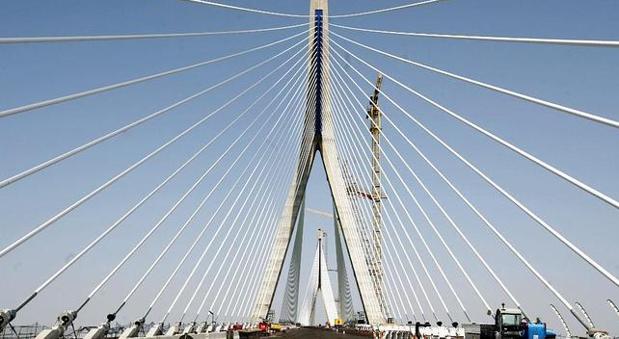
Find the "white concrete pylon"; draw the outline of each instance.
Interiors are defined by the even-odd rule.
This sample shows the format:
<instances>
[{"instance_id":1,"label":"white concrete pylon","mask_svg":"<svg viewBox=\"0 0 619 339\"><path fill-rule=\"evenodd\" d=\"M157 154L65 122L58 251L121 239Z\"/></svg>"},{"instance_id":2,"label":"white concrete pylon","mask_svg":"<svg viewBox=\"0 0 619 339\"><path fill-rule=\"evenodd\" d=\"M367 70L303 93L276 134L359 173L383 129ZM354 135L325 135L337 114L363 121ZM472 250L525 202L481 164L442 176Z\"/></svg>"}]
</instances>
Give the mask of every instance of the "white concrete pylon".
<instances>
[{"instance_id":1,"label":"white concrete pylon","mask_svg":"<svg viewBox=\"0 0 619 339\"><path fill-rule=\"evenodd\" d=\"M255 321L265 318L271 308L276 289L281 273L283 264L299 213L301 203L305 196L306 187L316 152L320 152L339 221L363 307L369 324L384 324L386 319L383 309L385 299L381 289L377 288L373 282L361 241L351 205L342 174L336 146L329 91L329 54L328 23L328 0L311 0L310 13L310 59L308 65L308 72L314 65L315 73L309 78L314 80L308 84L308 96L305 125L298 162L279 223L274 244L265 267L264 276L260 287L252 316Z\"/></svg>"},{"instance_id":2,"label":"white concrete pylon","mask_svg":"<svg viewBox=\"0 0 619 339\"><path fill-rule=\"evenodd\" d=\"M305 326L314 325L315 308L318 295L322 295L327 317L327 321L333 326L338 318L338 313L333 292L328 270L326 258L323 247L324 234L322 230L319 230L319 234L318 243L304 299L301 305L297 322Z\"/></svg>"}]
</instances>

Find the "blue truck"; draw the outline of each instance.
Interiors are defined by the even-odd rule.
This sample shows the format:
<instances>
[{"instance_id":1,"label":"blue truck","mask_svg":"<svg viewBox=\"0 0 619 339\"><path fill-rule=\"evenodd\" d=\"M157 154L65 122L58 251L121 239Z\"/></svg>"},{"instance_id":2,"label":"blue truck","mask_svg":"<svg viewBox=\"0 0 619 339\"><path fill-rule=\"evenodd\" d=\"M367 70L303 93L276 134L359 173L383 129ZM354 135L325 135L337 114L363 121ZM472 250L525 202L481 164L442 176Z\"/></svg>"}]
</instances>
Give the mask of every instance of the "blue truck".
<instances>
[{"instance_id":1,"label":"blue truck","mask_svg":"<svg viewBox=\"0 0 619 339\"><path fill-rule=\"evenodd\" d=\"M556 335L553 331L547 328L545 323L538 320L533 322L526 318L522 311L516 308L505 308L503 304L501 308L497 309L494 316L495 320L494 324L469 324L465 325L465 339L555 339Z\"/></svg>"}]
</instances>

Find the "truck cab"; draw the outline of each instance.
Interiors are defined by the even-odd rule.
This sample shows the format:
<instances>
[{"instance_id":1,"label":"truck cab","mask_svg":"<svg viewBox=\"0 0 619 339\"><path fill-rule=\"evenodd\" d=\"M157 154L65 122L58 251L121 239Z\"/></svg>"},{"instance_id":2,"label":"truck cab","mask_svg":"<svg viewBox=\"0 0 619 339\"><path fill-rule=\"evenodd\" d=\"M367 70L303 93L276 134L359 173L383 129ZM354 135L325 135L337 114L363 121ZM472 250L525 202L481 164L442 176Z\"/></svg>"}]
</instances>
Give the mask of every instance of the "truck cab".
<instances>
[{"instance_id":1,"label":"truck cab","mask_svg":"<svg viewBox=\"0 0 619 339\"><path fill-rule=\"evenodd\" d=\"M525 331L527 322L526 321L521 310L516 308L507 308L503 307L496 310L495 317L495 322L497 334L500 338L522 338Z\"/></svg>"}]
</instances>

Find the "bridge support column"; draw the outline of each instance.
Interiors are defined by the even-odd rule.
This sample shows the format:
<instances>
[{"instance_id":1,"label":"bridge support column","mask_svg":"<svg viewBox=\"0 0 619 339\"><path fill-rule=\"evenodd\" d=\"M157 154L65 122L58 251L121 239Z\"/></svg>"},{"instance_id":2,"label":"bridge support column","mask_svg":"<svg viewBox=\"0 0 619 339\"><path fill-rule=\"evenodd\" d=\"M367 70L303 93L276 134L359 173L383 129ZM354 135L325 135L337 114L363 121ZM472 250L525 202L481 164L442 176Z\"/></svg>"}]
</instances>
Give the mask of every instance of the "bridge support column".
<instances>
[{"instance_id":1,"label":"bridge support column","mask_svg":"<svg viewBox=\"0 0 619 339\"><path fill-rule=\"evenodd\" d=\"M263 280L258 293L253 315L254 320L265 318L271 308L285 257L298 216L301 203L304 199L307 183L316 152L320 152L336 211L336 216L340 225L348 255L351 261L356 284L359 290L363 307L368 321L372 324L383 324L386 319L383 309L385 300L381 290L373 281L359 234L359 226L356 222L342 174L337 151L329 91L329 76L328 0L311 0L310 13L310 41L309 46L311 58L308 65L308 71L314 70L310 77L311 81L308 85L308 96L306 113L306 119L298 163L278 227L274 244L267 262Z\"/></svg>"},{"instance_id":2,"label":"bridge support column","mask_svg":"<svg viewBox=\"0 0 619 339\"><path fill-rule=\"evenodd\" d=\"M292 256L290 262L286 287L282 303L282 309L280 315L280 322L286 322L295 323L297 318L300 276L300 267L302 251L302 245L304 226L305 205L304 201L301 205L299 215L297 222L296 236L295 236Z\"/></svg>"},{"instance_id":3,"label":"bridge support column","mask_svg":"<svg viewBox=\"0 0 619 339\"><path fill-rule=\"evenodd\" d=\"M344 252L344 245L341 236L341 226L336 215L335 205L333 209L334 221L334 230L337 270L338 292L338 316L342 321L346 322L354 319L354 312L352 302L352 298L346 268Z\"/></svg>"}]
</instances>

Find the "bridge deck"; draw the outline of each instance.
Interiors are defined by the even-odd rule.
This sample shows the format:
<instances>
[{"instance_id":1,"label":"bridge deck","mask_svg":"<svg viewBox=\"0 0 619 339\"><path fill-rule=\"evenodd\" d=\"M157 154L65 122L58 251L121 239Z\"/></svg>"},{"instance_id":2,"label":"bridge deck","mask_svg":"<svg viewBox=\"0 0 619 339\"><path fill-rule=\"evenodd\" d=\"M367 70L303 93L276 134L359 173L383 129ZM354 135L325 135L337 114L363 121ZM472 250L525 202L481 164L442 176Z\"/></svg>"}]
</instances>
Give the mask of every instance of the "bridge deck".
<instances>
[{"instance_id":1,"label":"bridge deck","mask_svg":"<svg viewBox=\"0 0 619 339\"><path fill-rule=\"evenodd\" d=\"M328 339L333 338L360 339L362 338L367 339L369 336L363 336L347 334L339 333L328 329L314 328L296 328L288 331L284 333L278 334L277 337L286 338L311 338Z\"/></svg>"}]
</instances>

